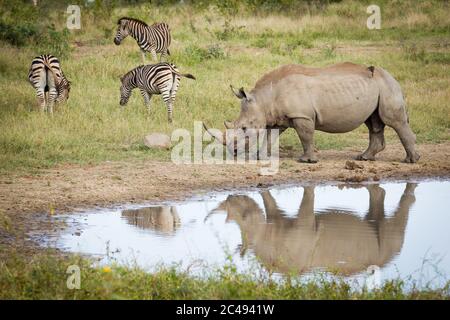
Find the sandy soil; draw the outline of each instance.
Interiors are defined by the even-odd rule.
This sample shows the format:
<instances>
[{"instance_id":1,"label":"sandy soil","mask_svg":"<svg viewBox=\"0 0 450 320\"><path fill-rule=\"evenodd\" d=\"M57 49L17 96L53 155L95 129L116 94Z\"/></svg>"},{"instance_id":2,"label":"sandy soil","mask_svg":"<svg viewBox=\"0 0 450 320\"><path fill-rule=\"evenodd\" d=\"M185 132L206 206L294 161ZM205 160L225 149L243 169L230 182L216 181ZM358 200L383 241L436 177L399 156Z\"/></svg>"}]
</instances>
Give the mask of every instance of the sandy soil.
<instances>
[{"instance_id":1,"label":"sandy soil","mask_svg":"<svg viewBox=\"0 0 450 320\"><path fill-rule=\"evenodd\" d=\"M299 183L323 183L337 181L356 182L414 178L450 178L450 142L440 144L418 145L418 150L422 157L417 164L407 164L400 162L404 157L404 151L401 145L388 145L385 151L378 155L377 161L365 162L351 160L361 151L354 149L348 149L341 151L319 151L318 155L320 160L318 164L304 164L296 162L298 154L288 150L281 151L281 159L279 173L272 176L261 176L259 165L175 165L170 162L147 161L131 162L109 162L93 166L65 165L31 175L8 174L0 176L0 221L0 242L13 242L35 231L55 227L50 218L53 214L92 207L151 201L179 200L191 196L233 188L266 187L276 184Z\"/></svg>"}]
</instances>

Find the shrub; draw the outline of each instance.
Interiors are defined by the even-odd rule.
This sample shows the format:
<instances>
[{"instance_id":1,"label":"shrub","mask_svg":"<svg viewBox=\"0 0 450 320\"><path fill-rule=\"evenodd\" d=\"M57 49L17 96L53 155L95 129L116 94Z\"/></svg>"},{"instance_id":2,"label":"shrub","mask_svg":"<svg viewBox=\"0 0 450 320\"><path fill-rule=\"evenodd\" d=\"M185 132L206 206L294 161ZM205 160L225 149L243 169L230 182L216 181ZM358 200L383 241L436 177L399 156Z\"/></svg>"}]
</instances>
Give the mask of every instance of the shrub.
<instances>
[{"instance_id":1,"label":"shrub","mask_svg":"<svg viewBox=\"0 0 450 320\"><path fill-rule=\"evenodd\" d=\"M223 25L223 28L220 30L216 30L214 33L215 37L219 40L226 41L234 37L239 36L243 36L245 32L244 31L245 26L235 26L228 20L226 20Z\"/></svg>"},{"instance_id":2,"label":"shrub","mask_svg":"<svg viewBox=\"0 0 450 320\"><path fill-rule=\"evenodd\" d=\"M49 17L49 10L54 10L54 8L47 8L45 4L41 6L35 7L31 1L16 0L4 1L0 1L0 8L1 12L0 23L0 40L4 41L18 47L29 45L37 49L43 53L50 53L59 56L66 56L70 53L69 38L69 31L66 29L58 31L53 24L49 25L48 19L41 19L41 17Z\"/></svg>"},{"instance_id":3,"label":"shrub","mask_svg":"<svg viewBox=\"0 0 450 320\"><path fill-rule=\"evenodd\" d=\"M46 32L42 33L38 42L39 48L43 53L50 53L56 56L61 58L66 57L70 54L71 48L69 42L69 38L70 32L66 27L61 31L57 31L53 24L46 29Z\"/></svg>"},{"instance_id":4,"label":"shrub","mask_svg":"<svg viewBox=\"0 0 450 320\"><path fill-rule=\"evenodd\" d=\"M37 33L37 26L28 23L20 25L15 25L9 24L4 21L0 21L0 39L11 44L15 46L23 46L29 42Z\"/></svg>"},{"instance_id":5,"label":"shrub","mask_svg":"<svg viewBox=\"0 0 450 320\"><path fill-rule=\"evenodd\" d=\"M185 55L189 56L190 60L192 60L196 62L201 62L205 60L216 59L221 59L225 57L225 53L219 45L215 44L204 48L194 45L191 45L185 48Z\"/></svg>"}]
</instances>

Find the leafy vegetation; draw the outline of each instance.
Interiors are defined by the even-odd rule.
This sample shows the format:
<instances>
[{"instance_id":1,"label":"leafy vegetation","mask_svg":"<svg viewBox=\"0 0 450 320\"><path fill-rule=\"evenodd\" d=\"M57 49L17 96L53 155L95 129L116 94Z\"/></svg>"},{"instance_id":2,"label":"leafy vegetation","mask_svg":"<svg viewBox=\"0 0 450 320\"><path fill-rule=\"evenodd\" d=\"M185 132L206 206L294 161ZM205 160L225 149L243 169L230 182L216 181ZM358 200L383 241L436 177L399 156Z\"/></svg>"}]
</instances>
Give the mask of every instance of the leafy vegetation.
<instances>
[{"instance_id":1,"label":"leafy vegetation","mask_svg":"<svg viewBox=\"0 0 450 320\"><path fill-rule=\"evenodd\" d=\"M83 0L57 1L39 1L37 8L28 0L0 0L0 105L0 172L28 172L65 163L91 164L109 160L159 159L169 161L170 151L148 150L141 141L146 133L156 131L169 133L180 127L193 130L193 120L203 120L213 127L222 128L223 120L237 118L240 105L229 91L229 84L250 89L263 74L283 64L296 63L319 66L345 61L381 66L389 71L400 81L407 100L411 125L420 143L435 143L449 140L450 120L450 42L450 23L447 2L437 1L378 0L382 13L382 30L366 29L367 7L372 1L217 0L165 1L113 0L87 2ZM299 283L290 278L277 282L269 278L254 279L251 275L238 274L232 266L227 266L212 273L210 277L201 279L175 268L164 268L152 275L136 267L113 266L109 270L93 265L91 261L75 256L65 258L46 252L30 258L14 252L11 248L0 247L0 299L113 299L117 298L176 299L226 299L231 298L304 299L449 299L449 285L437 290L424 289L405 292L405 283L399 280L385 283L382 289L353 291L346 282L321 282ZM152 111L148 113L136 91L125 109L119 107L119 77L142 62L139 50L133 39L126 39L120 47L112 44L117 20L120 16L132 16L148 22L166 21L171 25L173 40L170 58L181 70L196 75L196 82L183 79L175 104L173 125L167 124L165 106L160 97L153 96ZM65 74L73 82L69 102L59 107L53 117L37 112L35 94L27 79L28 70L33 56L49 52L59 57ZM361 148L367 144L367 129L363 127L350 133L337 135L318 133L315 138L318 149L339 149L351 146ZM80 4L81 10L81 30L67 30L67 4ZM82 286L80 290L67 290L67 266L78 264L82 271ZM300 146L296 133L289 129L281 138L281 146L298 150ZM0 212L0 228L10 232L11 220ZM395 132L387 129L387 143L398 142Z\"/></svg>"},{"instance_id":2,"label":"leafy vegetation","mask_svg":"<svg viewBox=\"0 0 450 320\"><path fill-rule=\"evenodd\" d=\"M450 284L437 289L426 288L405 290L408 284L401 280L387 281L379 289L353 288L344 280L329 280L321 278L301 282L294 276L278 280L272 276L264 273L257 275L236 272L236 267L229 263L219 269L212 269L201 278L196 277L176 267L161 267L156 273L148 273L141 269L131 266L94 266L90 260L76 256L62 258L49 252L35 255L31 260L10 250L7 258L0 260L0 299L448 299ZM80 267L80 289L68 289L67 282L70 275L66 272L71 264Z\"/></svg>"},{"instance_id":3,"label":"leafy vegetation","mask_svg":"<svg viewBox=\"0 0 450 320\"><path fill-rule=\"evenodd\" d=\"M4 1L0 3L0 41L2 45L0 52L0 86L5 93L0 100L0 171L27 170L49 167L63 163L96 163L107 160L129 160L146 158L164 160L170 159L170 151L155 151L146 149L142 142L144 135L153 131L170 133L180 127L193 130L193 120L203 120L213 127L223 128L223 119L236 119L240 105L229 91L229 83L251 89L258 77L282 64L297 63L319 66L345 61L381 66L393 74L400 82L407 100L410 121L419 143L431 143L449 140L450 122L449 98L450 26L445 2L431 0L414 2L403 0L379 1L382 13L382 30L367 30L366 25L368 1L277 1L273 0L213 1L158 2L151 4L146 1L74 1L81 6L81 30L66 30L67 1L46 1L34 8L31 1L18 0ZM119 108L119 77L142 62L135 40L126 39L120 47L112 44L117 20L120 16L132 16L148 22L167 21L171 25L173 40L170 58L181 70L196 75L197 81L183 79L174 108L174 125L167 125L165 106L159 96L152 97L152 112L147 112L138 93L134 93L126 109ZM35 94L26 77L32 57L43 53L52 53L59 56L66 75L73 82L69 103L60 107L53 117L37 112ZM367 143L367 129L363 126L353 132L337 135L317 133L316 144L319 149L363 148ZM291 129L282 135L281 146L300 150L299 140ZM399 142L396 134L390 128L386 132L388 143Z\"/></svg>"}]
</instances>

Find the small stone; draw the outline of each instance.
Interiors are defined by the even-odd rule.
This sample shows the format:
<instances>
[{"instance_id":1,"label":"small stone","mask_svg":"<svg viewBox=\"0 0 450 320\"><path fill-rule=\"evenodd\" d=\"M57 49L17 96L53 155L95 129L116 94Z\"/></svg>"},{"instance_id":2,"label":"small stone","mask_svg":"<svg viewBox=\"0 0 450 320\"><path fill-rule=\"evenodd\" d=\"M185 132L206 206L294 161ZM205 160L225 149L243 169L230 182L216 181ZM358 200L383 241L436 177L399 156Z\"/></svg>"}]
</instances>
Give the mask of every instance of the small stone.
<instances>
[{"instance_id":1,"label":"small stone","mask_svg":"<svg viewBox=\"0 0 450 320\"><path fill-rule=\"evenodd\" d=\"M171 141L169 136L165 134L161 133L152 133L144 137L144 145L145 145L149 148L154 148L169 149L171 146Z\"/></svg>"},{"instance_id":2,"label":"small stone","mask_svg":"<svg viewBox=\"0 0 450 320\"><path fill-rule=\"evenodd\" d=\"M358 164L353 161L346 161L345 165L345 169L350 170L361 169L365 168L363 166Z\"/></svg>"}]
</instances>

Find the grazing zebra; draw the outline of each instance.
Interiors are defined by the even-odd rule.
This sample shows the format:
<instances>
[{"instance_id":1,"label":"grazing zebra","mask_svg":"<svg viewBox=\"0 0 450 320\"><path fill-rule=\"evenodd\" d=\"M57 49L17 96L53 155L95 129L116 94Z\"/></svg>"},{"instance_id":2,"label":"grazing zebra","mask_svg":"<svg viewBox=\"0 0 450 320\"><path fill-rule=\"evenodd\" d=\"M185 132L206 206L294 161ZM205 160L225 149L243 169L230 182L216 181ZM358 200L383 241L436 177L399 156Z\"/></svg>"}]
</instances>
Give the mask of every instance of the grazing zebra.
<instances>
[{"instance_id":1,"label":"grazing zebra","mask_svg":"<svg viewBox=\"0 0 450 320\"><path fill-rule=\"evenodd\" d=\"M37 97L41 110L43 111L47 110L48 112L53 113L54 102L59 103L66 101L69 97L70 87L70 83L63 74L60 64L57 58L52 55L46 54L34 58L32 61L28 77L31 84L35 89Z\"/></svg>"},{"instance_id":2,"label":"grazing zebra","mask_svg":"<svg viewBox=\"0 0 450 320\"><path fill-rule=\"evenodd\" d=\"M131 35L136 41L141 49L143 62L145 65L145 52L147 51L151 53L154 61L157 61L157 57L156 53L161 53L160 60L165 59L170 55L169 48L171 41L171 36L169 26L165 23L155 23L149 27L144 21L128 17L124 17L118 20L118 27L114 42L116 45L120 45L121 41L129 35Z\"/></svg>"},{"instance_id":3,"label":"grazing zebra","mask_svg":"<svg viewBox=\"0 0 450 320\"><path fill-rule=\"evenodd\" d=\"M172 113L173 105L180 81L180 76L196 80L194 76L190 74L181 74L174 64L164 62L151 65L141 65L130 71L120 78L122 83L120 90L121 95L120 104L122 106L126 105L133 89L139 88L145 104L148 110L150 110L150 99L153 94L162 94L163 99L167 107L168 113L168 121L172 123Z\"/></svg>"}]
</instances>

